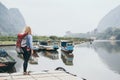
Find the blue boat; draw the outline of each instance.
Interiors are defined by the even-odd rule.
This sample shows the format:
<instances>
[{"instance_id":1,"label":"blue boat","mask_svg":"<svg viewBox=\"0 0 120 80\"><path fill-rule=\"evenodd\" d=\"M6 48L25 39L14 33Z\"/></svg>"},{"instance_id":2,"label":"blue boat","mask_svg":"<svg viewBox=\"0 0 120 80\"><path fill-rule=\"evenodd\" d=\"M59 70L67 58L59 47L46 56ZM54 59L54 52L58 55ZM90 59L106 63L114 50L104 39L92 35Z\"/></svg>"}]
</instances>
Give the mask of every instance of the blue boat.
<instances>
[{"instance_id":1,"label":"blue boat","mask_svg":"<svg viewBox=\"0 0 120 80\"><path fill-rule=\"evenodd\" d=\"M72 53L73 52L74 44L73 46L73 41L66 40L62 40L61 43L61 51L63 51L67 53Z\"/></svg>"}]
</instances>

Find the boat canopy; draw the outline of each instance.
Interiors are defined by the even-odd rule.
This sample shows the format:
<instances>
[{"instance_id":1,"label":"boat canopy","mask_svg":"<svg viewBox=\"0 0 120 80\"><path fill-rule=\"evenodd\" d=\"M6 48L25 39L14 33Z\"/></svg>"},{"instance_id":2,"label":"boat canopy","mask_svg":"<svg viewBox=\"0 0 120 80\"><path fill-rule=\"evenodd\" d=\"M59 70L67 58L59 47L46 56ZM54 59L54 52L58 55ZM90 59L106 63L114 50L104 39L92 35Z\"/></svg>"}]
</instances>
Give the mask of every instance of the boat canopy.
<instances>
[{"instance_id":1,"label":"boat canopy","mask_svg":"<svg viewBox=\"0 0 120 80\"><path fill-rule=\"evenodd\" d=\"M0 57L6 57L7 55L7 53L4 49L0 49Z\"/></svg>"},{"instance_id":2,"label":"boat canopy","mask_svg":"<svg viewBox=\"0 0 120 80\"><path fill-rule=\"evenodd\" d=\"M73 41L67 40L61 40L61 46L63 46L64 47L73 45Z\"/></svg>"}]
</instances>

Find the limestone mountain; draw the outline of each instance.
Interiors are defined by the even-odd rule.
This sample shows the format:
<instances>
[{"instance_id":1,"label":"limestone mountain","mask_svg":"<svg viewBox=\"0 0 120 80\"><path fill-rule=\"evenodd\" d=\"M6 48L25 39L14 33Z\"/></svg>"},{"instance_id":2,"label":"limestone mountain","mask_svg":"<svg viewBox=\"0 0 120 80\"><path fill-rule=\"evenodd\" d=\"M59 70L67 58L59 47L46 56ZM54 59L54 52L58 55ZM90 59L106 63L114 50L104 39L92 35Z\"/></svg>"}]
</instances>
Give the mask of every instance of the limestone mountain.
<instances>
[{"instance_id":1,"label":"limestone mountain","mask_svg":"<svg viewBox=\"0 0 120 80\"><path fill-rule=\"evenodd\" d=\"M6 7L0 2L0 35L12 35L16 34L21 31L26 24L24 19L22 15L18 9L16 8L11 8L9 9Z\"/></svg>"},{"instance_id":2,"label":"limestone mountain","mask_svg":"<svg viewBox=\"0 0 120 80\"><path fill-rule=\"evenodd\" d=\"M106 29L111 27L120 28L120 4L119 6L113 9L109 12L107 12L109 13L105 15L99 23L97 29L98 32L102 32L102 31L106 30Z\"/></svg>"},{"instance_id":3,"label":"limestone mountain","mask_svg":"<svg viewBox=\"0 0 120 80\"><path fill-rule=\"evenodd\" d=\"M97 39L115 39L120 40L120 5L118 6L117 7L113 9L104 16L99 23L96 29L91 32L86 33L82 34L78 33L70 33L68 34L67 32L65 36L72 37L86 38L90 38L93 37Z\"/></svg>"}]
</instances>

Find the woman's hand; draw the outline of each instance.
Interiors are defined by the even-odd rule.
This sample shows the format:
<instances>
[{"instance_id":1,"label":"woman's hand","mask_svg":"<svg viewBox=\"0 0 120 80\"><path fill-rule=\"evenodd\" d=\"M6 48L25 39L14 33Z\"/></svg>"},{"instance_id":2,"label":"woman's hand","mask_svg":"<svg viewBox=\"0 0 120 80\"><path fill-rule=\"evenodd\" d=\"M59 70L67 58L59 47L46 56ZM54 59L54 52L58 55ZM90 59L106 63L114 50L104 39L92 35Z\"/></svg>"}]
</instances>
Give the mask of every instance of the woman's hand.
<instances>
[{"instance_id":1,"label":"woman's hand","mask_svg":"<svg viewBox=\"0 0 120 80\"><path fill-rule=\"evenodd\" d=\"M34 54L34 52L35 51L31 50L31 54Z\"/></svg>"}]
</instances>

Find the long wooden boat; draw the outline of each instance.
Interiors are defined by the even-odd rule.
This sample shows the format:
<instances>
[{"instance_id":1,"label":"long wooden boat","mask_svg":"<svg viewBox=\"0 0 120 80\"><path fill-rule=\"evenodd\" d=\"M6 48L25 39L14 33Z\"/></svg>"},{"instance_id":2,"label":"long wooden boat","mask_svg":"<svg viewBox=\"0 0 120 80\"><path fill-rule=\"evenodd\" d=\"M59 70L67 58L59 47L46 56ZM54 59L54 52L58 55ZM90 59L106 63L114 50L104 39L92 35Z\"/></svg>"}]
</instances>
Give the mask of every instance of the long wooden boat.
<instances>
[{"instance_id":1,"label":"long wooden boat","mask_svg":"<svg viewBox=\"0 0 120 80\"><path fill-rule=\"evenodd\" d=\"M50 44L46 41L41 41L39 44L39 45L40 50L53 51L57 51L55 50L59 49L58 44L56 43Z\"/></svg>"},{"instance_id":2,"label":"long wooden boat","mask_svg":"<svg viewBox=\"0 0 120 80\"><path fill-rule=\"evenodd\" d=\"M12 69L14 66L16 62L15 59L14 59L7 53L5 49L0 49L0 71L5 72L6 72Z\"/></svg>"},{"instance_id":3,"label":"long wooden boat","mask_svg":"<svg viewBox=\"0 0 120 80\"><path fill-rule=\"evenodd\" d=\"M38 40L34 40L33 43L33 50L39 52L40 51L39 42Z\"/></svg>"}]
</instances>

